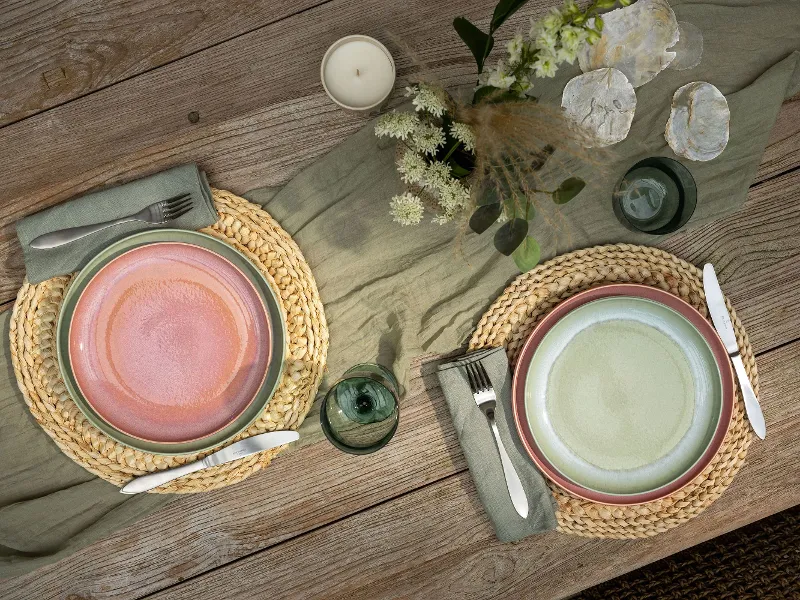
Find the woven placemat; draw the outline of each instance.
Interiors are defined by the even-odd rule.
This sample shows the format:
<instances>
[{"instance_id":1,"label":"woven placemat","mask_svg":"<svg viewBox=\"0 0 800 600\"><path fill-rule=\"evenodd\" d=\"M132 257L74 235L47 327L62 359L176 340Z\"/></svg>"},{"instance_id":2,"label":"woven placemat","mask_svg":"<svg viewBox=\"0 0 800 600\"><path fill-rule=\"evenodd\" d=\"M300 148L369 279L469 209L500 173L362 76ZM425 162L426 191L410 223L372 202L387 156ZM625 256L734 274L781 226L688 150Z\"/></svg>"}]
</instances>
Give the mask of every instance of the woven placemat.
<instances>
[{"instance_id":1,"label":"woven placemat","mask_svg":"<svg viewBox=\"0 0 800 600\"><path fill-rule=\"evenodd\" d=\"M228 243L248 257L261 271L276 291L286 318L288 351L285 370L276 392L262 415L245 431L228 443L262 432L298 428L312 404L324 371L328 344L328 331L322 305L313 275L300 250L289 235L262 208L226 191L213 190L214 203L221 218L214 225L201 231ZM55 342L57 317L64 293L73 276L62 276L34 285L25 282L19 292L11 316L10 335L12 362L18 384L33 416L64 453L89 471L120 487L135 476L193 461L209 453L176 457L144 453L118 443L104 435L87 420L68 394L59 371ZM281 449L277 448L180 478L153 491L161 493L186 493L207 491L236 483L268 465Z\"/></svg>"},{"instance_id":2,"label":"woven placemat","mask_svg":"<svg viewBox=\"0 0 800 600\"><path fill-rule=\"evenodd\" d=\"M701 270L671 254L655 248L624 244L616 244L579 250L555 258L518 277L491 306L481 319L470 341L470 349L504 346L513 365L525 341L537 323L558 303L583 290L609 283L637 283L657 287L682 298L707 317ZM745 414L743 401L737 386L734 410L730 426L719 451L707 468L687 486L673 495L658 501L634 506L614 506L598 504L575 497L550 482L550 488L557 502L558 531L589 537L614 538L632 538L653 536L673 528L699 514L714 502L729 485L743 464L752 436ZM726 303L732 315L738 344L746 370L757 394L759 389L757 372L753 351L744 328L726 298Z\"/></svg>"}]
</instances>

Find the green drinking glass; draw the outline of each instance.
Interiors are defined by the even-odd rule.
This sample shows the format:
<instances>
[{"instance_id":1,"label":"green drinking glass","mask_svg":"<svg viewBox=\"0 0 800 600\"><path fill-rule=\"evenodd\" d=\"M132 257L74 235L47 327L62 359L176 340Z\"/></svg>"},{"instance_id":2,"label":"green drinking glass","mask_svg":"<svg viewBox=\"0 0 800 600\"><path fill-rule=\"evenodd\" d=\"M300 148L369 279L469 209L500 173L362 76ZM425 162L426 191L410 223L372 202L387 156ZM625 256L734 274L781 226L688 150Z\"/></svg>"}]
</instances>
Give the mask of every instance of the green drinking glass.
<instances>
[{"instance_id":1,"label":"green drinking glass","mask_svg":"<svg viewBox=\"0 0 800 600\"><path fill-rule=\"evenodd\" d=\"M340 450L354 454L368 454L385 446L393 436L397 428L399 420L399 385L393 373L381 365L369 363L363 363L348 369L339 381L329 390L321 406L320 417L322 428L329 441Z\"/></svg>"},{"instance_id":2,"label":"green drinking glass","mask_svg":"<svg viewBox=\"0 0 800 600\"><path fill-rule=\"evenodd\" d=\"M694 212L697 201L697 191L695 181L687 168L677 161L664 157L651 157L633 165L618 184L613 196L613 205L614 213L623 225L632 230L658 235L674 232L686 224Z\"/></svg>"}]
</instances>

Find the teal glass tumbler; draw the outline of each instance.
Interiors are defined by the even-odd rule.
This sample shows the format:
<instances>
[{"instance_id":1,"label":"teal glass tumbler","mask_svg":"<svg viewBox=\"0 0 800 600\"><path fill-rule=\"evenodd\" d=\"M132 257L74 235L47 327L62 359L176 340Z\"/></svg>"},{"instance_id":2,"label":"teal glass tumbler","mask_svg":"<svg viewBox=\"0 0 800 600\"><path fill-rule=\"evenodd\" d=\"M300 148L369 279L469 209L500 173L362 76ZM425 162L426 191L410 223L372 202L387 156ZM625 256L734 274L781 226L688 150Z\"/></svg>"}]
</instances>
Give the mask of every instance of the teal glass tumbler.
<instances>
[{"instance_id":1,"label":"teal glass tumbler","mask_svg":"<svg viewBox=\"0 0 800 600\"><path fill-rule=\"evenodd\" d=\"M369 363L363 363L348 369L341 378L327 393L321 407L320 418L323 431L330 442L340 450L353 454L368 454L385 446L393 436L399 423L399 385L393 373L381 365Z\"/></svg>"},{"instance_id":2,"label":"teal glass tumbler","mask_svg":"<svg viewBox=\"0 0 800 600\"><path fill-rule=\"evenodd\" d=\"M679 162L666 157L651 157L636 163L625 175L616 187L613 196L613 210L619 221L630 230L656 235L662 235L676 231L686 224L694 212L697 202L697 189L696 184L689 170Z\"/></svg>"}]
</instances>

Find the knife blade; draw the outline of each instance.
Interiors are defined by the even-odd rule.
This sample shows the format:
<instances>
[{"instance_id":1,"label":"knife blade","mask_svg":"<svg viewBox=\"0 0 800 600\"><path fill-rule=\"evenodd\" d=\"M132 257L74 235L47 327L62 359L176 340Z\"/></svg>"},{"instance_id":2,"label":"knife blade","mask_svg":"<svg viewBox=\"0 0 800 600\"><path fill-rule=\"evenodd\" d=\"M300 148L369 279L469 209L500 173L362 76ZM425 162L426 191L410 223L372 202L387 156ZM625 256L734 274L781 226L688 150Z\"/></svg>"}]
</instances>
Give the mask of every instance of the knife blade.
<instances>
[{"instance_id":1,"label":"knife blade","mask_svg":"<svg viewBox=\"0 0 800 600\"><path fill-rule=\"evenodd\" d=\"M264 433L244 439L218 451L200 460L167 470L160 471L135 478L126 484L119 492L125 494L135 494L147 491L180 477L199 470L219 465L260 452L290 443L299 439L299 434L295 431L278 431Z\"/></svg>"},{"instance_id":2,"label":"knife blade","mask_svg":"<svg viewBox=\"0 0 800 600\"><path fill-rule=\"evenodd\" d=\"M709 263L704 266L703 273L703 285L710 314L714 325L728 353L737 376L744 401L747 415L753 429L760 439L764 439L766 435L766 426L762 411L745 369L741 358L731 317L726 305L713 265Z\"/></svg>"}]
</instances>

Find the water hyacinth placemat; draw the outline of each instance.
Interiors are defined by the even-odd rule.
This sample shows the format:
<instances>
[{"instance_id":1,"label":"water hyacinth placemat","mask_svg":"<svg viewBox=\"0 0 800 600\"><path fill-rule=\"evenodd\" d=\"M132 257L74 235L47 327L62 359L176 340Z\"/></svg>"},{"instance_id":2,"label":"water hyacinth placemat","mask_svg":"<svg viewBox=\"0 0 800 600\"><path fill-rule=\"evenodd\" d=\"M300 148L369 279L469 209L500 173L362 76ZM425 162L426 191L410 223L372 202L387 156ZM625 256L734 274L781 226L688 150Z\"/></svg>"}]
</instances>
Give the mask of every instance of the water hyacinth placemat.
<instances>
[{"instance_id":1,"label":"water hyacinth placemat","mask_svg":"<svg viewBox=\"0 0 800 600\"><path fill-rule=\"evenodd\" d=\"M504 346L512 366L532 330L550 310L574 294L596 286L614 283L635 283L657 287L684 300L708 318L700 269L662 250L643 246L617 244L583 249L559 256L518 277L495 301L482 317L470 341L469 349ZM706 469L684 488L661 500L633 506L609 506L577 498L548 481L557 503L556 517L559 531L588 537L615 538L650 537L673 528L698 515L715 501L732 482L734 476L742 466L753 435L745 414L744 404L737 382L734 409L729 427L720 449ZM752 347L744 328L726 298L744 365L758 395L758 374Z\"/></svg>"},{"instance_id":2,"label":"water hyacinth placemat","mask_svg":"<svg viewBox=\"0 0 800 600\"><path fill-rule=\"evenodd\" d=\"M217 223L201 231L226 242L247 256L265 276L277 294L286 319L288 352L285 369L278 387L263 414L246 430L225 444L267 431L298 428L312 404L324 371L328 345L328 333L321 301L311 271L294 241L263 209L226 191L213 190L214 203L219 215ZM26 282L20 290L12 312L10 327L11 357L17 381L33 416L64 453L89 471L118 486L124 485L132 477L194 461L212 452L185 456L166 456L138 451L110 439L87 420L67 393L58 365L55 344L55 331L59 308L71 276L51 278L34 286ZM187 493L208 491L238 482L268 465L281 449L276 448L185 476L152 490L157 493Z\"/></svg>"}]
</instances>

